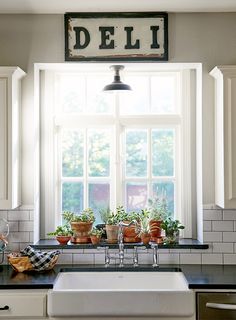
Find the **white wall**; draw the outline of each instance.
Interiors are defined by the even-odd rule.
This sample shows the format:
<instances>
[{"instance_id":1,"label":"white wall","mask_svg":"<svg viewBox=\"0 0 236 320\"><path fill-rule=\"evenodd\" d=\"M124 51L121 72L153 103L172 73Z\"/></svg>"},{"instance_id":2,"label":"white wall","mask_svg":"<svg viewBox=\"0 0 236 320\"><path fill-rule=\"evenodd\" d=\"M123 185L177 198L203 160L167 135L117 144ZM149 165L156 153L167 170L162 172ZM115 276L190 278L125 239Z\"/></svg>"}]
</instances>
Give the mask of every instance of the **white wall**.
<instances>
[{"instance_id":1,"label":"white wall","mask_svg":"<svg viewBox=\"0 0 236 320\"><path fill-rule=\"evenodd\" d=\"M236 13L201 14L197 13L191 14L169 14L169 62L199 62L203 63L203 200L204 204L214 203L214 113L213 109L214 89L213 79L207 74L215 65L230 64L236 64ZM27 76L24 78L23 85L22 130L23 139L22 150L23 161L22 174L22 193L24 205L33 205L33 154L34 150L33 121L33 64L40 62L64 62L64 20L63 15L0 15L0 65L5 66L12 66L17 65L27 72Z\"/></svg>"}]
</instances>

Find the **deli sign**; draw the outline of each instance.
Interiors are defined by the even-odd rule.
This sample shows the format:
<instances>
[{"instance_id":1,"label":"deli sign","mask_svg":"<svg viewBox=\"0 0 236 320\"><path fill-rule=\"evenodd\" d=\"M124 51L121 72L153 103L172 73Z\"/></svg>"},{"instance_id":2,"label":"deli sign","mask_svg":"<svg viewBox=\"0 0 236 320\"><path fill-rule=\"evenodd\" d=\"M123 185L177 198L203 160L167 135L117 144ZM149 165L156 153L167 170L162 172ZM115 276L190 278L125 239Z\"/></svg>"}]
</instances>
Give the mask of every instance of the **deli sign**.
<instances>
[{"instance_id":1,"label":"deli sign","mask_svg":"<svg viewBox=\"0 0 236 320\"><path fill-rule=\"evenodd\" d=\"M109 60L118 61L142 61L146 60L159 61L168 61L168 17L166 13L153 13L69 13L65 14L65 61L105 61Z\"/></svg>"}]
</instances>

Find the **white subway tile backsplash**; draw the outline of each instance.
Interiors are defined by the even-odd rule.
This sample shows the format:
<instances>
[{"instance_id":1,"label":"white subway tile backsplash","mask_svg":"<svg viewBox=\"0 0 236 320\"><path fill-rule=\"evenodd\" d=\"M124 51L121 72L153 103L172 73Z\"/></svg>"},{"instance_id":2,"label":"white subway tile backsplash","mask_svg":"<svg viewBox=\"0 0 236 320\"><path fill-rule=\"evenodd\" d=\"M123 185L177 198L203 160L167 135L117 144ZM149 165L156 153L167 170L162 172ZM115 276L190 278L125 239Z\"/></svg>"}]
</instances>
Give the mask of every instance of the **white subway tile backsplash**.
<instances>
[{"instance_id":1,"label":"white subway tile backsplash","mask_svg":"<svg viewBox=\"0 0 236 320\"><path fill-rule=\"evenodd\" d=\"M201 264L201 255L200 253L198 254L180 254L180 264Z\"/></svg>"},{"instance_id":2,"label":"white subway tile backsplash","mask_svg":"<svg viewBox=\"0 0 236 320\"><path fill-rule=\"evenodd\" d=\"M105 263L105 255L100 253L98 254L94 254L94 262L95 264L99 264L104 265Z\"/></svg>"},{"instance_id":3,"label":"white subway tile backsplash","mask_svg":"<svg viewBox=\"0 0 236 320\"><path fill-rule=\"evenodd\" d=\"M202 257L202 264L223 264L223 255L221 254L214 254L216 253L210 254L204 254L203 252Z\"/></svg>"},{"instance_id":4,"label":"white subway tile backsplash","mask_svg":"<svg viewBox=\"0 0 236 320\"><path fill-rule=\"evenodd\" d=\"M222 232L205 232L203 233L204 241L205 243L210 242L222 242Z\"/></svg>"},{"instance_id":5,"label":"white subway tile backsplash","mask_svg":"<svg viewBox=\"0 0 236 320\"><path fill-rule=\"evenodd\" d=\"M223 217L222 210L204 210L203 213L203 219L206 220L222 220Z\"/></svg>"},{"instance_id":6,"label":"white subway tile backsplash","mask_svg":"<svg viewBox=\"0 0 236 320\"><path fill-rule=\"evenodd\" d=\"M0 218L7 219L8 218L8 214L7 211L0 211Z\"/></svg>"},{"instance_id":7,"label":"white subway tile backsplash","mask_svg":"<svg viewBox=\"0 0 236 320\"><path fill-rule=\"evenodd\" d=\"M164 254L160 253L159 256L159 264L179 264L179 254L175 253L174 255L174 253L170 254Z\"/></svg>"},{"instance_id":8,"label":"white subway tile backsplash","mask_svg":"<svg viewBox=\"0 0 236 320\"><path fill-rule=\"evenodd\" d=\"M9 221L9 231L10 233L15 231L19 231L19 222L17 221Z\"/></svg>"},{"instance_id":9,"label":"white subway tile backsplash","mask_svg":"<svg viewBox=\"0 0 236 320\"><path fill-rule=\"evenodd\" d=\"M33 210L31 211L30 212L30 221L34 221L34 210Z\"/></svg>"},{"instance_id":10,"label":"white subway tile backsplash","mask_svg":"<svg viewBox=\"0 0 236 320\"><path fill-rule=\"evenodd\" d=\"M76 264L94 264L94 254L73 254L73 263Z\"/></svg>"},{"instance_id":11,"label":"white subway tile backsplash","mask_svg":"<svg viewBox=\"0 0 236 320\"><path fill-rule=\"evenodd\" d=\"M69 253L76 254L80 254L84 253L84 249L62 249L62 251L61 249L62 253Z\"/></svg>"},{"instance_id":12,"label":"white subway tile backsplash","mask_svg":"<svg viewBox=\"0 0 236 320\"><path fill-rule=\"evenodd\" d=\"M153 255L149 253L139 253L138 257L139 259L139 264L153 264ZM129 262L132 263L132 261Z\"/></svg>"},{"instance_id":13,"label":"white subway tile backsplash","mask_svg":"<svg viewBox=\"0 0 236 320\"><path fill-rule=\"evenodd\" d=\"M233 221L212 221L212 230L215 231L233 231L234 229Z\"/></svg>"},{"instance_id":14,"label":"white subway tile backsplash","mask_svg":"<svg viewBox=\"0 0 236 320\"><path fill-rule=\"evenodd\" d=\"M19 221L19 231L33 231L34 228L33 221Z\"/></svg>"},{"instance_id":15,"label":"white subway tile backsplash","mask_svg":"<svg viewBox=\"0 0 236 320\"><path fill-rule=\"evenodd\" d=\"M223 220L236 220L236 210L224 210L223 213Z\"/></svg>"},{"instance_id":16,"label":"white subway tile backsplash","mask_svg":"<svg viewBox=\"0 0 236 320\"><path fill-rule=\"evenodd\" d=\"M19 210L15 211L8 211L8 220L11 221L20 221L29 220L29 216L30 217L29 211L22 211Z\"/></svg>"},{"instance_id":17,"label":"white subway tile backsplash","mask_svg":"<svg viewBox=\"0 0 236 320\"><path fill-rule=\"evenodd\" d=\"M236 232L223 232L223 242L236 242Z\"/></svg>"},{"instance_id":18,"label":"white subway tile backsplash","mask_svg":"<svg viewBox=\"0 0 236 320\"><path fill-rule=\"evenodd\" d=\"M60 253L58 260L58 262L56 263L63 264L72 264L73 259L72 261L73 256L72 254Z\"/></svg>"},{"instance_id":19,"label":"white subway tile backsplash","mask_svg":"<svg viewBox=\"0 0 236 320\"><path fill-rule=\"evenodd\" d=\"M212 221L211 221L205 220L207 221L203 221L203 231L212 231Z\"/></svg>"},{"instance_id":20,"label":"white subway tile backsplash","mask_svg":"<svg viewBox=\"0 0 236 320\"><path fill-rule=\"evenodd\" d=\"M213 252L216 253L216 252L221 253L232 253L234 252L234 248L233 243L213 243Z\"/></svg>"},{"instance_id":21,"label":"white subway tile backsplash","mask_svg":"<svg viewBox=\"0 0 236 320\"><path fill-rule=\"evenodd\" d=\"M236 264L236 254L224 254L224 264L228 265L229 264Z\"/></svg>"},{"instance_id":22,"label":"white subway tile backsplash","mask_svg":"<svg viewBox=\"0 0 236 320\"><path fill-rule=\"evenodd\" d=\"M9 243L13 242L14 244L14 242L21 243L21 242L25 243L30 241L29 232L12 232L8 235L8 239Z\"/></svg>"},{"instance_id":23,"label":"white subway tile backsplash","mask_svg":"<svg viewBox=\"0 0 236 320\"><path fill-rule=\"evenodd\" d=\"M34 243L34 232L30 232L30 243Z\"/></svg>"},{"instance_id":24,"label":"white subway tile backsplash","mask_svg":"<svg viewBox=\"0 0 236 320\"><path fill-rule=\"evenodd\" d=\"M7 252L19 252L20 248L20 243L18 243L10 242L9 244L8 242L7 248Z\"/></svg>"}]
</instances>

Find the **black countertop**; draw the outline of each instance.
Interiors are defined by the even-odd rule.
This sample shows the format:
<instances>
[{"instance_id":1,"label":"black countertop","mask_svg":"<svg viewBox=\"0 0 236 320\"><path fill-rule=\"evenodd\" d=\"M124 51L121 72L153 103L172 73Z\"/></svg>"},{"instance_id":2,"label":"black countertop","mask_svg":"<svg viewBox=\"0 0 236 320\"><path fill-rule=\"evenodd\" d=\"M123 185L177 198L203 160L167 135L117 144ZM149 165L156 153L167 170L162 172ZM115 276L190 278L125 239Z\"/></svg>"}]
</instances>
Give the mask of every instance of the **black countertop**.
<instances>
[{"instance_id":1,"label":"black countertop","mask_svg":"<svg viewBox=\"0 0 236 320\"><path fill-rule=\"evenodd\" d=\"M104 241L98 244L99 245L94 245L90 243L82 244L76 244L69 242L68 244L64 245L59 244L55 239L42 239L38 241L38 242L31 246L36 249L40 250L45 249L93 249L99 247L109 246L111 248L118 248L118 244L108 244L108 243ZM180 239L178 243L174 244L158 244L158 249L198 249L202 250L204 249L208 249L209 245L201 242L195 239ZM125 248L127 249L135 247L143 246L143 244L141 243L125 243ZM148 248L152 247L151 246L151 244L145 246Z\"/></svg>"},{"instance_id":2,"label":"black countertop","mask_svg":"<svg viewBox=\"0 0 236 320\"><path fill-rule=\"evenodd\" d=\"M0 266L0 289L46 289L53 288L53 284L57 275L61 270L66 271L91 271L110 272L119 270L128 271L148 271L152 272L165 271L182 271L184 274L189 284L189 289L236 289L236 265L181 265L162 265L158 268L153 268L149 265L142 265L135 269L131 266L126 266L121 269L118 267L113 266L106 268L101 265L61 265L57 264L53 270L41 273L36 272L18 273L13 270L11 266L5 265Z\"/></svg>"}]
</instances>

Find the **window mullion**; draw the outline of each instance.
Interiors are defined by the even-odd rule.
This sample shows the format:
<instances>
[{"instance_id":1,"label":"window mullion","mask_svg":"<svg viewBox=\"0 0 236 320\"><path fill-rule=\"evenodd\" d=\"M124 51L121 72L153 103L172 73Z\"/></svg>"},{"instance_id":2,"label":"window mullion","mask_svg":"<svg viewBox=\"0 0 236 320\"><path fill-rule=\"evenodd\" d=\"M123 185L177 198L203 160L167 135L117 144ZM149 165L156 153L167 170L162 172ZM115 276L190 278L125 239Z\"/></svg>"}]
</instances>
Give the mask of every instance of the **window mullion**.
<instances>
[{"instance_id":1,"label":"window mullion","mask_svg":"<svg viewBox=\"0 0 236 320\"><path fill-rule=\"evenodd\" d=\"M89 140L88 133L88 129L87 127L84 131L84 182L83 186L84 194L84 199L83 208L87 208L88 206L88 168L89 150Z\"/></svg>"},{"instance_id":2,"label":"window mullion","mask_svg":"<svg viewBox=\"0 0 236 320\"><path fill-rule=\"evenodd\" d=\"M152 129L150 128L148 129L147 144L147 179L147 198L151 198L153 196L152 183Z\"/></svg>"},{"instance_id":3,"label":"window mullion","mask_svg":"<svg viewBox=\"0 0 236 320\"><path fill-rule=\"evenodd\" d=\"M122 134L123 131L120 122L120 103L119 94L116 94L115 107L115 119L116 117L115 124L115 147L116 145L115 161L115 202L114 206L117 207L117 206L122 204L123 202L123 193L122 195L123 185L124 178L123 161L123 149L124 147L122 139L123 135Z\"/></svg>"}]
</instances>

